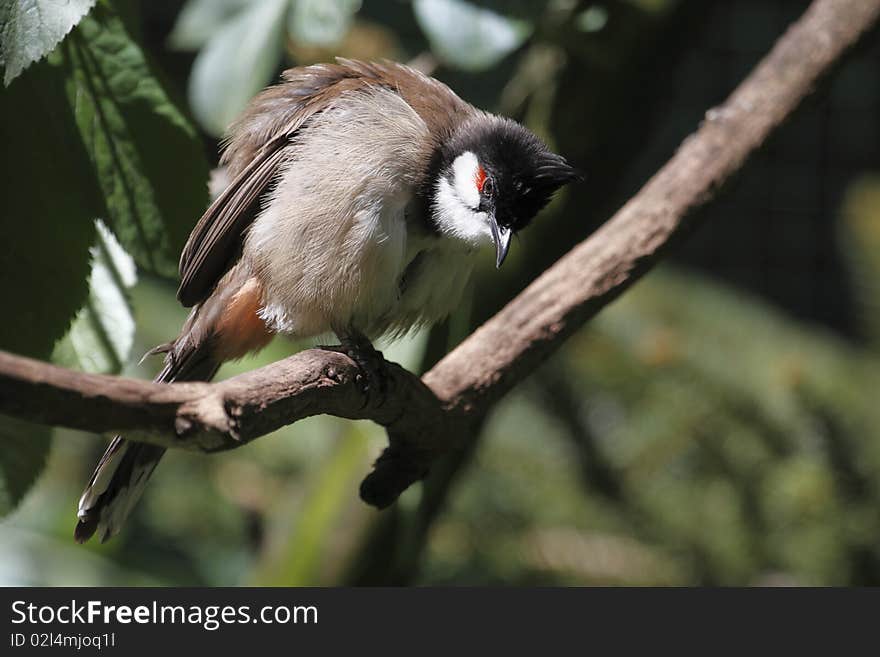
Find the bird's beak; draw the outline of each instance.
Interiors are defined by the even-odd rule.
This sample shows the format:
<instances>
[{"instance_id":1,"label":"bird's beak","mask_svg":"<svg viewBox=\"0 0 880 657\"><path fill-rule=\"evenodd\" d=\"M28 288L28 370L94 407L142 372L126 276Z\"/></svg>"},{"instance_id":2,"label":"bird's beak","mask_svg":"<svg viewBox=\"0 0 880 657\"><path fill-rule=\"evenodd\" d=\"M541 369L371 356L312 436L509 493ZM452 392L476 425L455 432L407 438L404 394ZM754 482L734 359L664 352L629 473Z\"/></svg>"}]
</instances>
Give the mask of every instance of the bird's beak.
<instances>
[{"instance_id":1,"label":"bird's beak","mask_svg":"<svg viewBox=\"0 0 880 657\"><path fill-rule=\"evenodd\" d=\"M496 268L500 268L507 255L509 248L512 235L512 230L508 227L500 226L497 221L494 213L489 213L489 222L493 240L496 247Z\"/></svg>"}]
</instances>

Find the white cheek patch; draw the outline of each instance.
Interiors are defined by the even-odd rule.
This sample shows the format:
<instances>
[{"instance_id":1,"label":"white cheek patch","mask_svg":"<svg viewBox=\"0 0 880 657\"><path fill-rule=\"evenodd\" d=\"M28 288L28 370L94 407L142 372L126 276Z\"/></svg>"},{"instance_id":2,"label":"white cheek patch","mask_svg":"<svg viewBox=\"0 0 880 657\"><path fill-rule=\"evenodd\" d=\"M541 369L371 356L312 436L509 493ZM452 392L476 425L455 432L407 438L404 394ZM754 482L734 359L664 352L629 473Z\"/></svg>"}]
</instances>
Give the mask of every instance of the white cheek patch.
<instances>
[{"instance_id":1,"label":"white cheek patch","mask_svg":"<svg viewBox=\"0 0 880 657\"><path fill-rule=\"evenodd\" d=\"M452 166L453 172L453 178L455 191L459 198L470 208L476 210L480 202L480 193L476 185L477 178L480 167L479 161L473 152L467 151L457 157L454 161Z\"/></svg>"},{"instance_id":2,"label":"white cheek patch","mask_svg":"<svg viewBox=\"0 0 880 657\"><path fill-rule=\"evenodd\" d=\"M452 184L446 178L441 178L437 185L435 199L435 219L440 230L443 234L462 241L471 246L479 246L484 243L491 242L491 233L486 214L472 209L463 202Z\"/></svg>"}]
</instances>

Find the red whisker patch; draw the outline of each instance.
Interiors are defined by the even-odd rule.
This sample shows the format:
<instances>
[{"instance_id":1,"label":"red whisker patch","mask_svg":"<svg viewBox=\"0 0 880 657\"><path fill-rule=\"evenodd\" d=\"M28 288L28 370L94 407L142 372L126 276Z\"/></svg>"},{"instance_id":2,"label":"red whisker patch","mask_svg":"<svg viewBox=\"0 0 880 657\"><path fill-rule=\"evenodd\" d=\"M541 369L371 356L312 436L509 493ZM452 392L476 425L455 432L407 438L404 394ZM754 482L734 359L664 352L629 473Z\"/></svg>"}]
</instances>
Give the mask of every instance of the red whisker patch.
<instances>
[{"instance_id":1,"label":"red whisker patch","mask_svg":"<svg viewBox=\"0 0 880 657\"><path fill-rule=\"evenodd\" d=\"M487 175L485 171L482 166L478 166L477 172L475 174L475 184L478 191L481 192L483 188Z\"/></svg>"}]
</instances>

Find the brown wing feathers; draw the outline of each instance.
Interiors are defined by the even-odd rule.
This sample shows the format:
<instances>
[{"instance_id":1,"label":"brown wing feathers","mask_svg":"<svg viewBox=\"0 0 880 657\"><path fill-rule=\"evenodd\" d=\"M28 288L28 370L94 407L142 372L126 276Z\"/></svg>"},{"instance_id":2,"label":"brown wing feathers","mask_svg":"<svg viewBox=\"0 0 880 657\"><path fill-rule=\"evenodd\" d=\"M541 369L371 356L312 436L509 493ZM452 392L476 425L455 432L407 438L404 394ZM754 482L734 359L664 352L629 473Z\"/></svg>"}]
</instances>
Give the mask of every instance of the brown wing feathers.
<instances>
[{"instance_id":1,"label":"brown wing feathers","mask_svg":"<svg viewBox=\"0 0 880 657\"><path fill-rule=\"evenodd\" d=\"M335 88L354 73L337 66L318 65L289 71L285 75L286 83L269 88L257 96L242 117L231 127L222 161L234 177L232 183L211 205L195 227L182 253L180 263L181 282L177 297L184 306L192 306L206 299L219 280L239 257L242 235L259 213L259 200L271 182L284 158L289 141L308 118L327 106L343 90Z\"/></svg>"},{"instance_id":2,"label":"brown wing feathers","mask_svg":"<svg viewBox=\"0 0 880 657\"><path fill-rule=\"evenodd\" d=\"M372 63L340 59L337 64L321 64L288 70L283 75L285 82L265 90L254 99L245 114L231 128L222 160L234 181L211 205L195 227L182 253L180 263L181 282L177 297L184 306L192 306L206 299L220 279L239 258L242 236L259 211L260 198L270 185L284 160L290 140L310 117L326 108L348 91L377 84L396 90L427 123L431 134L440 139L474 109L444 85L412 69L392 62Z\"/></svg>"},{"instance_id":3,"label":"brown wing feathers","mask_svg":"<svg viewBox=\"0 0 880 657\"><path fill-rule=\"evenodd\" d=\"M195 227L181 255L180 264L181 283L177 295L180 302L187 308L203 301L237 258L241 243L241 235L259 211L260 198L277 170L278 165L286 153L280 146L273 149L266 149L243 170L210 206Z\"/></svg>"}]
</instances>

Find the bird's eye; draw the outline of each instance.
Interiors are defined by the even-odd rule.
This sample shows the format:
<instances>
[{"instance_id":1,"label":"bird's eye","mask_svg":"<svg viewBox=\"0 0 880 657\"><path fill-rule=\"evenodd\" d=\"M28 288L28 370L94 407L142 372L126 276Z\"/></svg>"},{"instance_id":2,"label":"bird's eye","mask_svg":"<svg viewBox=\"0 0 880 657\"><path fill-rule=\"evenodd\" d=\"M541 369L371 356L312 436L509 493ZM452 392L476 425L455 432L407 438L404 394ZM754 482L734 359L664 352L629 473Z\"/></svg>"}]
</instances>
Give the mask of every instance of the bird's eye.
<instances>
[{"instance_id":1,"label":"bird's eye","mask_svg":"<svg viewBox=\"0 0 880 657\"><path fill-rule=\"evenodd\" d=\"M487 177L484 182L482 186L481 193L485 196L492 196L494 191L494 182L492 178Z\"/></svg>"}]
</instances>

